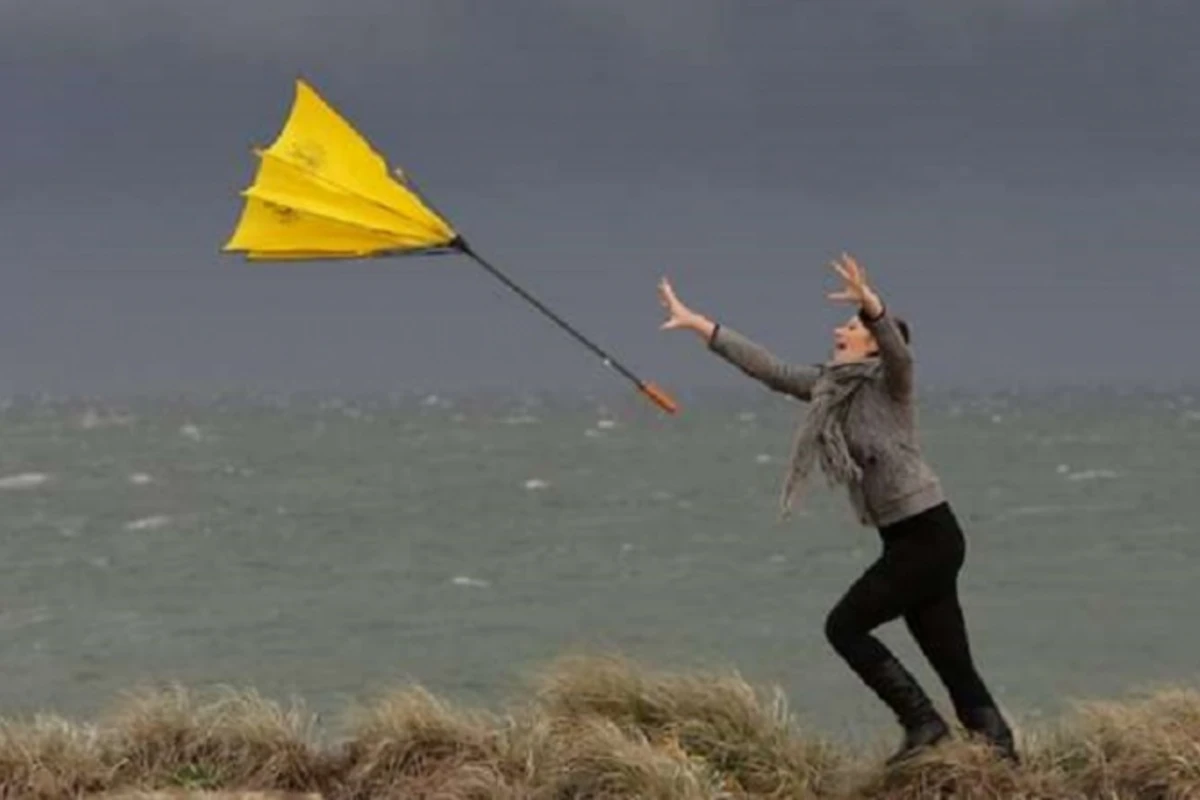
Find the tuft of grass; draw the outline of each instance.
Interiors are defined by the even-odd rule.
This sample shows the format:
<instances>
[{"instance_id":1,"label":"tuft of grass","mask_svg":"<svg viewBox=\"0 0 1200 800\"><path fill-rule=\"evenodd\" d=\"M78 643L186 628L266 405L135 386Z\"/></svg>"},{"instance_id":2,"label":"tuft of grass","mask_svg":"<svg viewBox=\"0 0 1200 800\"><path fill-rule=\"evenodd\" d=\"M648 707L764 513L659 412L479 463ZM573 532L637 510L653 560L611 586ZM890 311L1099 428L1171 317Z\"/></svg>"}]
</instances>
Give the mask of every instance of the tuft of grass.
<instances>
[{"instance_id":1,"label":"tuft of grass","mask_svg":"<svg viewBox=\"0 0 1200 800\"><path fill-rule=\"evenodd\" d=\"M364 798L385 796L467 798L515 797L505 773L502 754L504 735L500 721L489 713L459 710L420 687L411 687L392 692L370 706L353 710L350 715L350 739L343 754L343 776L338 796Z\"/></svg>"},{"instance_id":2,"label":"tuft of grass","mask_svg":"<svg viewBox=\"0 0 1200 800\"><path fill-rule=\"evenodd\" d=\"M201 790L141 791L132 790L109 793L98 796L98 800L298 800L323 800L322 795L307 793L279 792L213 792Z\"/></svg>"},{"instance_id":3,"label":"tuft of grass","mask_svg":"<svg viewBox=\"0 0 1200 800\"><path fill-rule=\"evenodd\" d=\"M323 800L322 795L307 793L281 792L229 792L193 790L147 791L130 790L108 793L98 796L98 800Z\"/></svg>"},{"instance_id":4,"label":"tuft of grass","mask_svg":"<svg viewBox=\"0 0 1200 800\"><path fill-rule=\"evenodd\" d=\"M953 798L959 800L1084 800L1067 780L1065 775L1053 769L1033 770L1012 765L996 756L986 744L967 741L954 741L887 768L873 770L845 794L854 800L885 798L892 800L922 800L926 798Z\"/></svg>"},{"instance_id":5,"label":"tuft of grass","mask_svg":"<svg viewBox=\"0 0 1200 800\"><path fill-rule=\"evenodd\" d=\"M571 656L553 663L537 682L536 695L547 716L574 719L597 717L611 722L626 733L656 742L671 740L690 757L700 759L730 790L759 797L800 798L819 795L828 789L843 760L832 746L812 735L804 735L794 727L781 692L766 699L737 674L680 674L648 670L617 656Z\"/></svg>"},{"instance_id":6,"label":"tuft of grass","mask_svg":"<svg viewBox=\"0 0 1200 800\"><path fill-rule=\"evenodd\" d=\"M107 720L106 757L113 767L113 785L134 788L157 788L173 786L188 789L271 789L291 791L312 791L324 785L327 769L313 739L315 719L300 707L285 709L253 692L222 688L208 701L180 686L175 685L162 689L145 689L130 693Z\"/></svg>"},{"instance_id":7,"label":"tuft of grass","mask_svg":"<svg viewBox=\"0 0 1200 800\"><path fill-rule=\"evenodd\" d=\"M620 798L643 798L647 800L705 800L716 796L717 777L702 763L693 762L684 751L665 742L654 743L643 735L625 730L611 721L598 718L588 718L570 721L562 720L552 725L551 735L544 741L535 784L529 796L533 800L616 800Z\"/></svg>"},{"instance_id":8,"label":"tuft of grass","mask_svg":"<svg viewBox=\"0 0 1200 800\"><path fill-rule=\"evenodd\" d=\"M1200 692L1190 689L1165 689L1156 693L1122 702L1096 701L1077 704L1074 714L1049 736L1039 759L1041 768L1059 770L1069 775L1072 783L1087 797L1150 798L1157 800L1180 800L1200 797Z\"/></svg>"},{"instance_id":9,"label":"tuft of grass","mask_svg":"<svg viewBox=\"0 0 1200 800\"><path fill-rule=\"evenodd\" d=\"M112 770L103 757L100 733L95 727L74 725L65 719L52 716L39 716L30 722L0 722L0 797L16 797L32 799L70 797L101 790L112 782Z\"/></svg>"}]
</instances>

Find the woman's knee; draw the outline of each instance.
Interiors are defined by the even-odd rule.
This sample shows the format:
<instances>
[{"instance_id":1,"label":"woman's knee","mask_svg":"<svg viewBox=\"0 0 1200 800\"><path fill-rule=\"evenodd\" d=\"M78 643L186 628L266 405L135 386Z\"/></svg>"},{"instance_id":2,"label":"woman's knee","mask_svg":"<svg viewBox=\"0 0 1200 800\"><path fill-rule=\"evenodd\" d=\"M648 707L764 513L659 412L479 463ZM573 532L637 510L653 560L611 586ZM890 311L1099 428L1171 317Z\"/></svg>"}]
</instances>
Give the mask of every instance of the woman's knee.
<instances>
[{"instance_id":1,"label":"woman's knee","mask_svg":"<svg viewBox=\"0 0 1200 800\"><path fill-rule=\"evenodd\" d=\"M853 643L864 633L854 621L853 617L844 606L839 604L832 609L826 617L824 630L827 641L838 653L844 653L853 647Z\"/></svg>"}]
</instances>

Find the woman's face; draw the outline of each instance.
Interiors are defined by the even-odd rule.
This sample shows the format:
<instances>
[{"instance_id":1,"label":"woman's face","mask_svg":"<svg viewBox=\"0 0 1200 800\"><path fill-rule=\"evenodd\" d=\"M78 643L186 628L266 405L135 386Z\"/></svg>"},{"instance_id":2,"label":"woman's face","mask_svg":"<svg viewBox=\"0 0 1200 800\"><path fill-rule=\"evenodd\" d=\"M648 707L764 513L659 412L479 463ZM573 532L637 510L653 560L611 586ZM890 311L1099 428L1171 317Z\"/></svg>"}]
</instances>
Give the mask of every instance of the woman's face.
<instances>
[{"instance_id":1,"label":"woman's face","mask_svg":"<svg viewBox=\"0 0 1200 800\"><path fill-rule=\"evenodd\" d=\"M842 325L836 328L833 335L834 343L833 357L835 362L847 362L860 360L877 353L877 344L873 335L862 323L858 316L854 315Z\"/></svg>"}]
</instances>

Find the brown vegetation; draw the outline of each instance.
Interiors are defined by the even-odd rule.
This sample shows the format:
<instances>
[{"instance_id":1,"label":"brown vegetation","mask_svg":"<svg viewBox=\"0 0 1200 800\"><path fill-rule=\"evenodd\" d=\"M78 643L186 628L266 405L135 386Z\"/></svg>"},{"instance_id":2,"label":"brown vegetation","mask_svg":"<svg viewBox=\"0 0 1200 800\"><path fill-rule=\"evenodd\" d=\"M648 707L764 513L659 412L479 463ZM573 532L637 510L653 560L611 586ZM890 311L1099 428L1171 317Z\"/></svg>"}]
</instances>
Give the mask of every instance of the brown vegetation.
<instances>
[{"instance_id":1,"label":"brown vegetation","mask_svg":"<svg viewBox=\"0 0 1200 800\"><path fill-rule=\"evenodd\" d=\"M227 690L201 696L180 687L134 693L94 725L47 717L0 724L0 795L7 798L109 797L114 798L380 798L546 800L622 798L713 800L720 798L796 798L803 800L954 798L1157 800L1200 798L1200 692L1172 689L1128 701L1085 704L1053 727L1021 735L1023 762L1018 768L996 758L984 745L962 738L894 768L884 769L878 757L854 757L795 723L778 692L765 696L734 674L682 674L652 671L614 657L571 657L552 664L536 678L529 694L503 713L459 709L419 687L402 688L350 713L338 742L322 742L313 716L299 706L283 707L252 692Z\"/></svg>"}]
</instances>

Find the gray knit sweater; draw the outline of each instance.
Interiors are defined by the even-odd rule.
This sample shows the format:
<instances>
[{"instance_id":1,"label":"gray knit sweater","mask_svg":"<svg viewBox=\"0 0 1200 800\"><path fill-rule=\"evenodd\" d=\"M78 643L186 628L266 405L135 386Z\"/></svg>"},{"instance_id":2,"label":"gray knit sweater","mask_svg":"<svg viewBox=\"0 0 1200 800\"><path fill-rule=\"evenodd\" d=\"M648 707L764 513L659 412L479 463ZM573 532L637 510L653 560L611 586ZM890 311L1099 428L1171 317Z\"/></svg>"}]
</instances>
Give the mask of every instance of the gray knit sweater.
<instances>
[{"instance_id":1,"label":"gray knit sweater","mask_svg":"<svg viewBox=\"0 0 1200 800\"><path fill-rule=\"evenodd\" d=\"M861 317L878 342L883 369L878 377L862 386L852 397L843 430L850 454L863 472L860 486L850 488L850 500L861 523L882 528L936 506L945 499L938 478L925 461L918 442L913 377L913 356L892 318L886 312L876 320ZM764 348L725 326L717 326L708 345L715 353L771 389L808 403L812 397L813 389L824 373L823 365L793 365L782 362Z\"/></svg>"}]
</instances>

